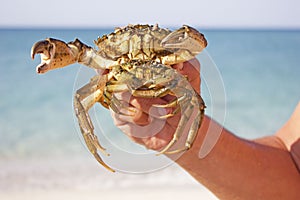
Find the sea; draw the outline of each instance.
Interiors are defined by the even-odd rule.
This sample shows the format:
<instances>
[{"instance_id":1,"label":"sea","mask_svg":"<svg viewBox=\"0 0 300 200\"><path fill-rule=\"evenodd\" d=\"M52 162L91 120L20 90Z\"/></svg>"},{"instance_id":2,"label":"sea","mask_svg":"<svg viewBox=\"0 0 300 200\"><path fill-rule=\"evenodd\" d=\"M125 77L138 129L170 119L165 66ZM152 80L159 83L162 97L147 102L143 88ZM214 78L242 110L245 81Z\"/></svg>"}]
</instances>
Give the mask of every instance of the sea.
<instances>
[{"instance_id":1,"label":"sea","mask_svg":"<svg viewBox=\"0 0 300 200\"><path fill-rule=\"evenodd\" d=\"M63 69L52 71L42 75L36 74L35 67L41 62L38 55L33 61L30 55L31 46L36 42L49 37L57 38L66 41L72 41L77 38L91 46L95 46L93 42L97 37L112 32L113 28L104 29L0 29L0 169L0 190L27 188L67 187L74 184L82 185L82 183L63 180L56 182L52 175L52 171L67 174L77 171L73 168L84 167L85 163L98 165L88 152L80 135L74 115L72 101L74 92L92 77L94 72L78 64L74 64ZM198 57L201 64L202 96L207 105L206 113L236 135L248 139L252 139L273 134L286 122L300 100L300 31L296 30L203 30L199 29L208 39L208 45L205 51ZM96 123L105 135L109 135L109 140L121 141L122 145L121 149L131 152L127 147L137 151L142 156L150 150L143 150L124 136L121 131L115 128L110 115L106 113L102 123ZM152 157L147 160L143 160L143 165L136 168L129 168L139 164L132 161L130 156L123 155L122 159L131 165L124 168L118 166L121 172L128 173L135 172L142 173L145 166L151 166L143 172L148 173L168 166L170 162L162 161L163 164L153 165ZM115 182L109 182L111 176L107 175L105 181L101 184L107 187L115 187L114 184L125 185L134 185L143 183L135 178L127 180L115 178ZM161 183L176 184L167 180L175 174L167 171L157 179L148 177L148 185ZM107 111L97 104L95 114L100 116ZM106 173L95 167L89 170L96 174ZM44 178L45 176L52 180L50 186ZM117 156L114 160L112 152L112 163L118 163ZM76 165L67 165L72 159ZM34 174L43 173L34 179ZM93 187L93 182L89 182L89 186ZM188 183L190 179L181 182ZM53 176L60 177L60 173ZM74 177L69 175L74 180L78 174Z\"/></svg>"}]
</instances>

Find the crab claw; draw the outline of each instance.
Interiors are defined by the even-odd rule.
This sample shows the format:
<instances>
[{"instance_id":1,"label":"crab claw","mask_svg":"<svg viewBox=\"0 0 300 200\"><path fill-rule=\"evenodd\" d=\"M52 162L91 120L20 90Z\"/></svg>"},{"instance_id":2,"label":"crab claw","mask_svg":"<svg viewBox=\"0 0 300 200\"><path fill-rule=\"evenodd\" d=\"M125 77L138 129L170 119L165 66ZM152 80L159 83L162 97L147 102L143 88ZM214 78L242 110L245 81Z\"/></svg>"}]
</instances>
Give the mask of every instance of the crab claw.
<instances>
[{"instance_id":1,"label":"crab claw","mask_svg":"<svg viewBox=\"0 0 300 200\"><path fill-rule=\"evenodd\" d=\"M194 55L196 55L202 51L207 45L207 41L202 33L199 32L195 29L186 25L183 25L183 27L177 30L172 32L164 38L161 42L161 46L168 49L184 49L188 50Z\"/></svg>"},{"instance_id":2,"label":"crab claw","mask_svg":"<svg viewBox=\"0 0 300 200\"><path fill-rule=\"evenodd\" d=\"M76 53L64 42L56 39L50 38L45 39L47 40L40 41L34 44L31 50L31 56L33 60L36 54L40 54L41 56L41 62L36 68L37 73L44 73L50 70L61 68L74 63L77 61L76 57L77 57Z\"/></svg>"}]
</instances>

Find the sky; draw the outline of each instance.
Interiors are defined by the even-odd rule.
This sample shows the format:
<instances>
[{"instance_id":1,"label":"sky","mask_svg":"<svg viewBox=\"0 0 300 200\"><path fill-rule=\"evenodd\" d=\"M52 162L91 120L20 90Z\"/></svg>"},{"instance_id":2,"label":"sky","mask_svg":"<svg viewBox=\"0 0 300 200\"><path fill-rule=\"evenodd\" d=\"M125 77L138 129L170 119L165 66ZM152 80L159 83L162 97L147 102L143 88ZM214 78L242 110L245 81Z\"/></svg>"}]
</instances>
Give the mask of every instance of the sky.
<instances>
[{"instance_id":1,"label":"sky","mask_svg":"<svg viewBox=\"0 0 300 200\"><path fill-rule=\"evenodd\" d=\"M300 29L300 0L294 0L208 0L204 1L200 0L107 0L83 0L79 1L73 0L3 0L0 10L0 27L18 27L33 28L38 27L77 28L94 28L124 26L128 24L144 23L151 24L157 23L164 26L180 26L184 24L206 28L277 28Z\"/></svg>"}]
</instances>

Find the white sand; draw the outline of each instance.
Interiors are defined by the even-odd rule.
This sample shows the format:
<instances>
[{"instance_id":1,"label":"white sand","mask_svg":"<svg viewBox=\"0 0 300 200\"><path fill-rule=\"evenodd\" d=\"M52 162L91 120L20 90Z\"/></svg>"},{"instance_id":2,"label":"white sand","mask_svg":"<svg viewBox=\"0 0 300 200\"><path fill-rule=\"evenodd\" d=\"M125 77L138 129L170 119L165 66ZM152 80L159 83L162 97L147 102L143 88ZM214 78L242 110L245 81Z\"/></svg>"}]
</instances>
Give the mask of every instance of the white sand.
<instances>
[{"instance_id":1,"label":"white sand","mask_svg":"<svg viewBox=\"0 0 300 200\"><path fill-rule=\"evenodd\" d=\"M108 200L118 199L122 200L149 199L161 200L172 199L178 200L187 199L216 199L212 194L185 172L177 166L173 165L163 170L148 174L135 175L131 174L113 173L107 171L101 168L93 158L87 156L80 158L53 158L9 159L1 159L0 164L0 200L67 200L65 199L75 200L103 199Z\"/></svg>"},{"instance_id":2,"label":"white sand","mask_svg":"<svg viewBox=\"0 0 300 200\"><path fill-rule=\"evenodd\" d=\"M0 194L0 199L7 200L92 200L96 199L115 200L163 200L171 199L172 200L196 199L211 200L217 199L211 195L207 194L204 190L195 188L190 189L186 188L160 189L159 188L151 189L144 188L137 190L129 189L113 190L113 189L94 191L72 191L68 190L62 191L57 190L49 191L34 191L26 192L6 193Z\"/></svg>"}]
</instances>

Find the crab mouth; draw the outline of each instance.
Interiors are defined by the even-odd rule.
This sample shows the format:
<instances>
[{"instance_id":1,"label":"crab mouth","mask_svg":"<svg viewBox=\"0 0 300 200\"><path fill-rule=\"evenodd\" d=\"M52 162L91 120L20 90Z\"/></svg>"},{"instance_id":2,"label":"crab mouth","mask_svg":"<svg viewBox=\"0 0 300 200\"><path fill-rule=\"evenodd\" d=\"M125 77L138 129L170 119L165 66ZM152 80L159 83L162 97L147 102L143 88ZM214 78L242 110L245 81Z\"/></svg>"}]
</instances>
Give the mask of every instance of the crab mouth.
<instances>
[{"instance_id":1,"label":"crab mouth","mask_svg":"<svg viewBox=\"0 0 300 200\"><path fill-rule=\"evenodd\" d=\"M54 46L47 40L45 40L35 43L31 50L31 55L32 59L34 59L36 54L40 54L41 58L41 62L36 68L36 72L40 74L47 72L50 69L49 64L50 64L53 53Z\"/></svg>"}]
</instances>

